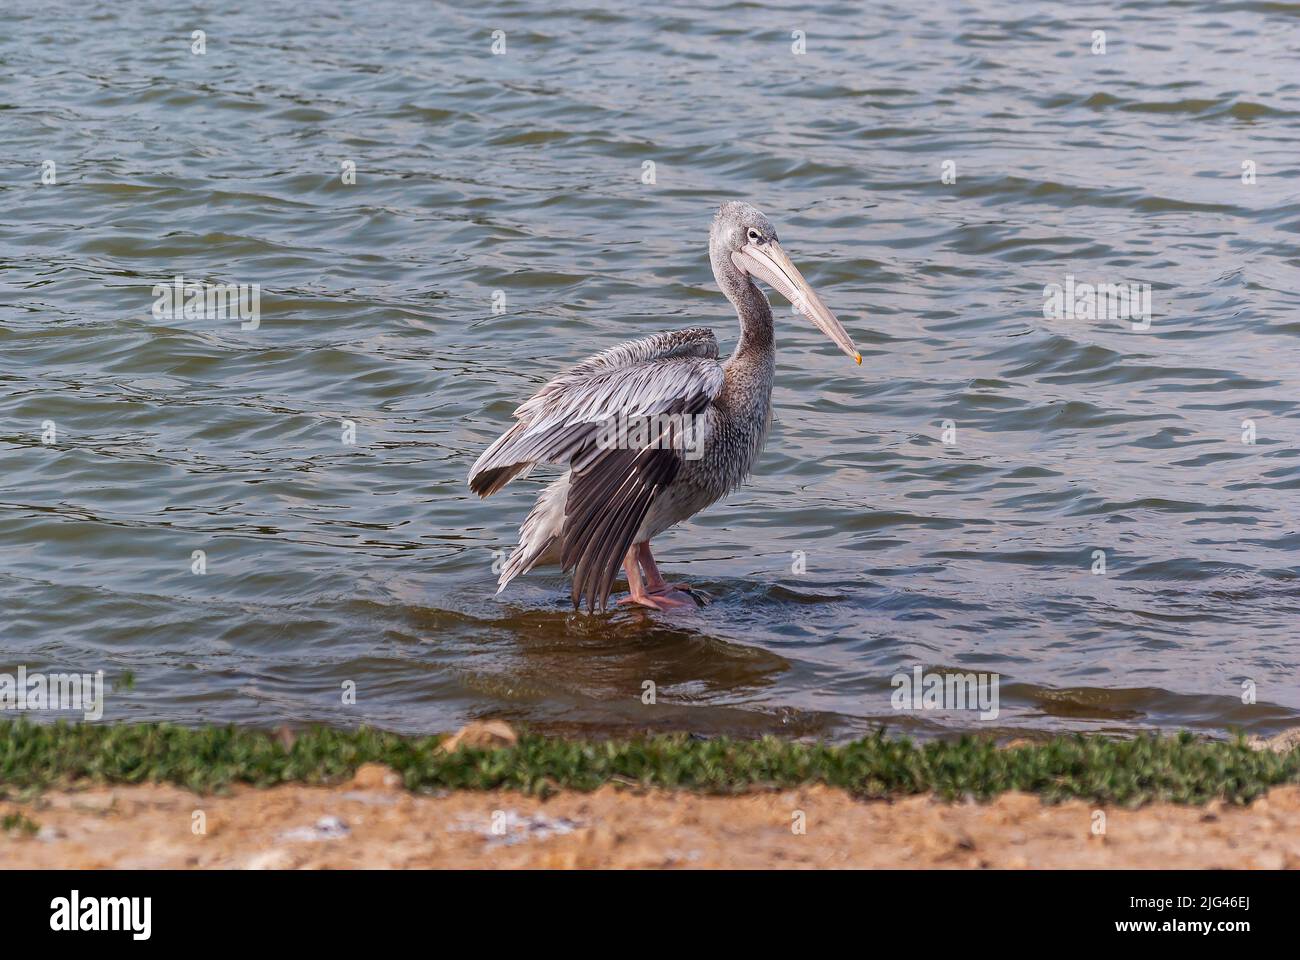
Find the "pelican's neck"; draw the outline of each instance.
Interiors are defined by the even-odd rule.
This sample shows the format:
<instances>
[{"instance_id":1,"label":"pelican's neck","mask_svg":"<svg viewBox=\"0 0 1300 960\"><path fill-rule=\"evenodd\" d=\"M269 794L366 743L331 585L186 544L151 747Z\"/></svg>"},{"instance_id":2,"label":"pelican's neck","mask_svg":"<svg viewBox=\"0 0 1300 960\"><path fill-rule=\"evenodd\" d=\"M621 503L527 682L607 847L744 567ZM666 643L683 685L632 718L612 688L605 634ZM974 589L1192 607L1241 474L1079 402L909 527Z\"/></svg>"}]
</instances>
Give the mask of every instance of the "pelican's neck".
<instances>
[{"instance_id":1,"label":"pelican's neck","mask_svg":"<svg viewBox=\"0 0 1300 960\"><path fill-rule=\"evenodd\" d=\"M710 257L715 278L723 292L736 309L741 330L741 334L733 355L732 360L748 359L770 363L774 355L773 316L769 300L748 275L734 265L727 248L711 242Z\"/></svg>"},{"instance_id":2,"label":"pelican's neck","mask_svg":"<svg viewBox=\"0 0 1300 960\"><path fill-rule=\"evenodd\" d=\"M748 277L737 296L729 297L736 309L741 329L741 334L734 352L735 357L748 356L766 359L774 356L774 339L773 316L770 304L763 292Z\"/></svg>"}]
</instances>

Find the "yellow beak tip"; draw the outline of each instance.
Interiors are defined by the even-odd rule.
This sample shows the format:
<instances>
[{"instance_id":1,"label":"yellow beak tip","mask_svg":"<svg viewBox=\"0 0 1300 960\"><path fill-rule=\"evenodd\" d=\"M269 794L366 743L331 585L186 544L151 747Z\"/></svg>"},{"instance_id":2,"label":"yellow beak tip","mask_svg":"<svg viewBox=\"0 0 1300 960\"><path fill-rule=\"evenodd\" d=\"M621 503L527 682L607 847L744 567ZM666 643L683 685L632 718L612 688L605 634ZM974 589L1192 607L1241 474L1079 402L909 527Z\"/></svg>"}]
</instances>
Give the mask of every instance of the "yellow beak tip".
<instances>
[{"instance_id":1,"label":"yellow beak tip","mask_svg":"<svg viewBox=\"0 0 1300 960\"><path fill-rule=\"evenodd\" d=\"M860 353L855 352L854 356L855 362L856 360L857 365L861 365L862 361L862 358Z\"/></svg>"}]
</instances>

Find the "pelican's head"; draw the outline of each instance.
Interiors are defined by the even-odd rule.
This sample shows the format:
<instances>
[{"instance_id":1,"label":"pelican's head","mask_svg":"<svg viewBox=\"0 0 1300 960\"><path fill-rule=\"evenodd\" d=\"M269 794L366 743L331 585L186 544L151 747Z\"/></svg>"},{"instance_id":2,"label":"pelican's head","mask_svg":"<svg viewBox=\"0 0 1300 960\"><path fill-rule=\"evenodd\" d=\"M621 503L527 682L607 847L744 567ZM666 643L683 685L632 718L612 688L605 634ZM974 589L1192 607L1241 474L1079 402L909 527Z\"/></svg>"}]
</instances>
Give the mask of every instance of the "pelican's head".
<instances>
[{"instance_id":1,"label":"pelican's head","mask_svg":"<svg viewBox=\"0 0 1300 960\"><path fill-rule=\"evenodd\" d=\"M740 278L758 278L790 301L799 312L808 319L860 365L862 358L845 329L808 283L781 247L774 227L763 213L748 203L732 201L722 204L713 222L710 238L710 249L719 283L730 296L727 273L738 272Z\"/></svg>"}]
</instances>

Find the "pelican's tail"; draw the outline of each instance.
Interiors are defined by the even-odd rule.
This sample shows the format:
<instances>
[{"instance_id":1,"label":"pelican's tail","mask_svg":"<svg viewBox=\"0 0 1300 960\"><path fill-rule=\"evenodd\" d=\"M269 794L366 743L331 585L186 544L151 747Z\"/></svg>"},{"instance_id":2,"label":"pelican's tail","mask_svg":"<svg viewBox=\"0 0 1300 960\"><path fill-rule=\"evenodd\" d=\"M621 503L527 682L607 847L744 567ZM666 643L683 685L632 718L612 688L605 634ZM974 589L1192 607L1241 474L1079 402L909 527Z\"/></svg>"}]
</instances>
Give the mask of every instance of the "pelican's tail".
<instances>
[{"instance_id":1,"label":"pelican's tail","mask_svg":"<svg viewBox=\"0 0 1300 960\"><path fill-rule=\"evenodd\" d=\"M527 572L540 563L558 563L560 559L560 536L563 528L569 484L569 474L567 472L542 492L520 528L519 542L506 563L499 578L498 593L502 592L512 579Z\"/></svg>"}]
</instances>

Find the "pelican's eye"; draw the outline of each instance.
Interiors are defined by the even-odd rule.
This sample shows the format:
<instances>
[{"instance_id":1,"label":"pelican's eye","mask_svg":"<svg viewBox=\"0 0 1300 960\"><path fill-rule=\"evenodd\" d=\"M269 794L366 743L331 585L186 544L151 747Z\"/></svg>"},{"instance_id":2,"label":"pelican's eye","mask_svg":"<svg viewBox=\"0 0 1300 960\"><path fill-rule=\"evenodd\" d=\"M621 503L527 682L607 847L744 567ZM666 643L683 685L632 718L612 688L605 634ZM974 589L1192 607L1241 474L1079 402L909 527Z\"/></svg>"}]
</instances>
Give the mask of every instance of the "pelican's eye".
<instances>
[{"instance_id":1,"label":"pelican's eye","mask_svg":"<svg viewBox=\"0 0 1300 960\"><path fill-rule=\"evenodd\" d=\"M747 233L747 237L750 242L757 243L762 242L763 238L762 234L756 228L750 228Z\"/></svg>"}]
</instances>

